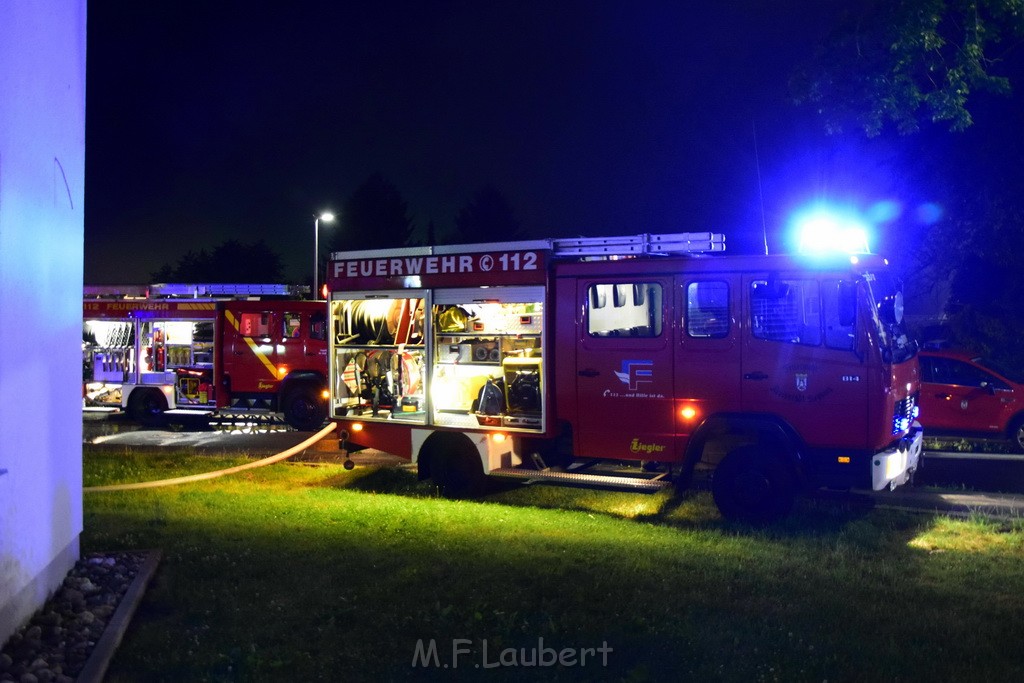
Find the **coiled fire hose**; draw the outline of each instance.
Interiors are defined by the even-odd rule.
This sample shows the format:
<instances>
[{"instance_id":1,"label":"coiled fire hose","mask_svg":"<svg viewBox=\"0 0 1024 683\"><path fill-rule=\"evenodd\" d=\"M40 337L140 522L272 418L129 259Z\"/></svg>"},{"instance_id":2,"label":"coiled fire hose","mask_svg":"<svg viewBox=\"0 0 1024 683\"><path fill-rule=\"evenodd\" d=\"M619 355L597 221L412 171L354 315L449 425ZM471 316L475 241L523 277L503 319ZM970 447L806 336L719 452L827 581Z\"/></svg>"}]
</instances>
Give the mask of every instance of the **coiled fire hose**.
<instances>
[{"instance_id":1,"label":"coiled fire hose","mask_svg":"<svg viewBox=\"0 0 1024 683\"><path fill-rule=\"evenodd\" d=\"M337 423L331 422L321 430L306 440L284 451L260 460L221 470L167 479L144 482L98 486L83 487L83 491L88 493L133 490L162 487L211 479L247 470L272 464L286 459L303 450L323 438L337 427Z\"/></svg>"}]
</instances>

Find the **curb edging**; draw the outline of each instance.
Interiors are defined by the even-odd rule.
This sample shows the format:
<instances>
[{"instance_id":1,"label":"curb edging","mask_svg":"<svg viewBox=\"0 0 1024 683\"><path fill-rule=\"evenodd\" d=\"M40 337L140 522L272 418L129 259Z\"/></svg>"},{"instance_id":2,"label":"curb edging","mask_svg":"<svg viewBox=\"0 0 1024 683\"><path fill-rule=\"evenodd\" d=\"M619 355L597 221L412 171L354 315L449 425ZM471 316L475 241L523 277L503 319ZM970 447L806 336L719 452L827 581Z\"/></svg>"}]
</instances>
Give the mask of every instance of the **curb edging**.
<instances>
[{"instance_id":1,"label":"curb edging","mask_svg":"<svg viewBox=\"0 0 1024 683\"><path fill-rule=\"evenodd\" d=\"M158 549L148 551L140 570L123 596L102 635L95 645L84 666L75 679L77 683L101 683L112 659L145 592L157 568L163 553Z\"/></svg>"}]
</instances>

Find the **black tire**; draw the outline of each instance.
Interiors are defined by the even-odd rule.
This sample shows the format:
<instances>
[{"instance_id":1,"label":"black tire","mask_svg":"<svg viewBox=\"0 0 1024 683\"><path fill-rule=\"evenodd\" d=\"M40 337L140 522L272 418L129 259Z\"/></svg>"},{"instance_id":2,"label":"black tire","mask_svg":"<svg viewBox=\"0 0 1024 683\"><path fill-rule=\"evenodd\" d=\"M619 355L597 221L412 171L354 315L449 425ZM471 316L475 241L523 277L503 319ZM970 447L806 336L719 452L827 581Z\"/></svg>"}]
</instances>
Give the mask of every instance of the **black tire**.
<instances>
[{"instance_id":1,"label":"black tire","mask_svg":"<svg viewBox=\"0 0 1024 683\"><path fill-rule=\"evenodd\" d=\"M303 386L290 389L285 395L281 406L286 422L293 428L300 431L314 431L323 424L327 416L327 403L320 397L320 388L309 386Z\"/></svg>"},{"instance_id":2,"label":"black tire","mask_svg":"<svg viewBox=\"0 0 1024 683\"><path fill-rule=\"evenodd\" d=\"M128 408L129 416L134 420L146 426L155 426L163 422L163 413L169 408L161 390L154 388L145 388L134 391L129 399Z\"/></svg>"},{"instance_id":3,"label":"black tire","mask_svg":"<svg viewBox=\"0 0 1024 683\"><path fill-rule=\"evenodd\" d=\"M431 478L446 498L465 499L480 497L486 490L487 478L483 471L482 464L474 448L456 448L437 453L433 458L431 464Z\"/></svg>"},{"instance_id":4,"label":"black tire","mask_svg":"<svg viewBox=\"0 0 1024 683\"><path fill-rule=\"evenodd\" d=\"M1008 432L1008 437L1012 447L1017 453L1024 453L1024 417L1018 417L1013 422Z\"/></svg>"},{"instance_id":5,"label":"black tire","mask_svg":"<svg viewBox=\"0 0 1024 683\"><path fill-rule=\"evenodd\" d=\"M712 477L712 493L717 506L724 518L755 524L769 523L784 517L792 508L796 493L796 486L793 474L789 466L773 454L754 447L744 447L731 452L717 467Z\"/></svg>"}]
</instances>

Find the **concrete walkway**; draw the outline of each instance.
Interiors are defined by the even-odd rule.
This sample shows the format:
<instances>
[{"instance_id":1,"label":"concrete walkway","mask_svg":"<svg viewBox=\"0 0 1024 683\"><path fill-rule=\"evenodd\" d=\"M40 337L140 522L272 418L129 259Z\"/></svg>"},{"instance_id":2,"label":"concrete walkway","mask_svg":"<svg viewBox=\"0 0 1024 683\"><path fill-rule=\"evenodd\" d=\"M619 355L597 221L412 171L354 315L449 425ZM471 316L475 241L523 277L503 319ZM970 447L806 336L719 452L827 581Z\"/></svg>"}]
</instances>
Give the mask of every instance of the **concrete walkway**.
<instances>
[{"instance_id":1,"label":"concrete walkway","mask_svg":"<svg viewBox=\"0 0 1024 683\"><path fill-rule=\"evenodd\" d=\"M992 517L1015 518L1024 517L1024 495L942 490L929 488L905 487L892 491L866 492L873 500L876 506L891 509L897 509L939 512L961 516L976 514Z\"/></svg>"}]
</instances>

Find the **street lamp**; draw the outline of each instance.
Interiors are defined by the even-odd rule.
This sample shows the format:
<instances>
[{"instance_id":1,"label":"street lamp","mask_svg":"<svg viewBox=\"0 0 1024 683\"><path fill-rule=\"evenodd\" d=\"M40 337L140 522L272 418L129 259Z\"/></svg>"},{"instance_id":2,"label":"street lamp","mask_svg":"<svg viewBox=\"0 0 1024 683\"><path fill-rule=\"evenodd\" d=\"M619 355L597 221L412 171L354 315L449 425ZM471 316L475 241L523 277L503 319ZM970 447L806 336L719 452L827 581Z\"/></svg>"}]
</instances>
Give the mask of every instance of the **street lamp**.
<instances>
[{"instance_id":1,"label":"street lamp","mask_svg":"<svg viewBox=\"0 0 1024 683\"><path fill-rule=\"evenodd\" d=\"M335 219L334 213L329 212L324 212L319 215L315 216L314 245L314 268L312 296L315 301L318 296L318 273L319 251L318 241L319 229L319 223L322 219L326 223L332 223Z\"/></svg>"}]
</instances>

